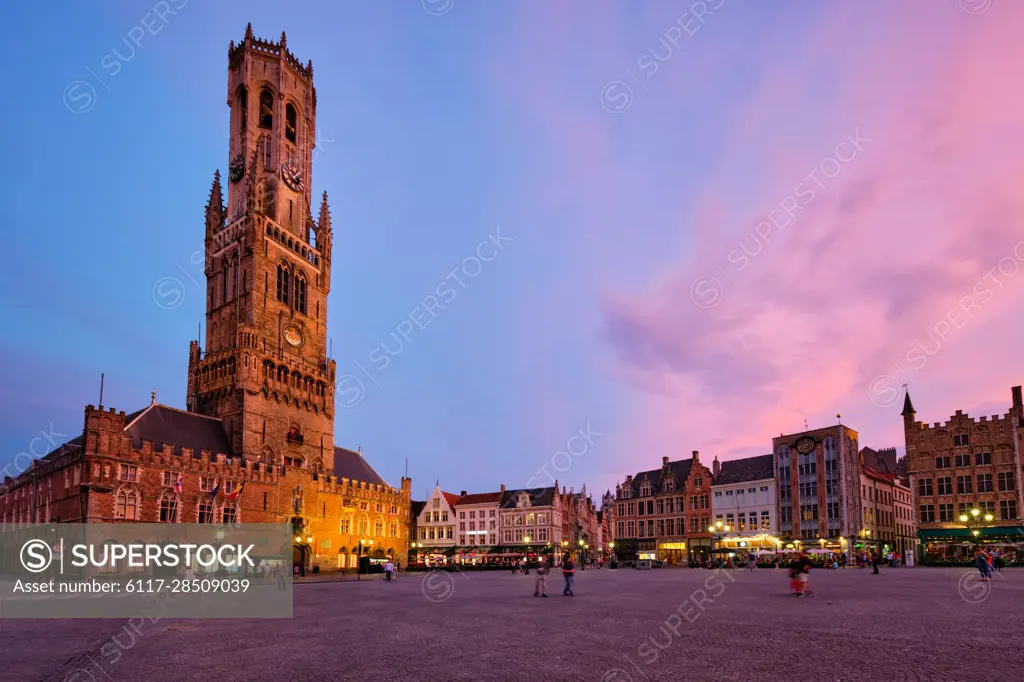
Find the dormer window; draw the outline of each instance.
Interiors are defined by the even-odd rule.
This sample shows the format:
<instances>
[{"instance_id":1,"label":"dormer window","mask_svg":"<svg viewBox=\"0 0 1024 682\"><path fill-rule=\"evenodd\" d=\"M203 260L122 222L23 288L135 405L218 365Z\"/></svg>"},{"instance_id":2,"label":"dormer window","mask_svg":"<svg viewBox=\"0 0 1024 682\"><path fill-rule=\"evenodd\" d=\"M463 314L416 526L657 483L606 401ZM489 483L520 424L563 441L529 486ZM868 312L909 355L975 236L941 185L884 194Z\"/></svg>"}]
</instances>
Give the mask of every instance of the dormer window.
<instances>
[{"instance_id":1,"label":"dormer window","mask_svg":"<svg viewBox=\"0 0 1024 682\"><path fill-rule=\"evenodd\" d=\"M675 483L674 479L667 479L664 484L664 492L671 492L675 491Z\"/></svg>"},{"instance_id":2,"label":"dormer window","mask_svg":"<svg viewBox=\"0 0 1024 682\"><path fill-rule=\"evenodd\" d=\"M518 506L524 508L529 506L529 495L524 493L519 496Z\"/></svg>"},{"instance_id":3,"label":"dormer window","mask_svg":"<svg viewBox=\"0 0 1024 682\"><path fill-rule=\"evenodd\" d=\"M647 482L643 482L640 487L640 496L646 496L651 494L651 485Z\"/></svg>"}]
</instances>

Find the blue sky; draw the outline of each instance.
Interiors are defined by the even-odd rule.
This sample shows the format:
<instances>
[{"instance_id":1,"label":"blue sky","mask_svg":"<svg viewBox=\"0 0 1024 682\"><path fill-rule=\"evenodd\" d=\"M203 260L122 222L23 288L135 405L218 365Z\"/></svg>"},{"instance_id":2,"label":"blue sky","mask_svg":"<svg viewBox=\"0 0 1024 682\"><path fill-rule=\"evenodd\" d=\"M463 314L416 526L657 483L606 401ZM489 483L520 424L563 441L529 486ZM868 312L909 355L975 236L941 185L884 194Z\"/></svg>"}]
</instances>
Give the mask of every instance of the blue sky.
<instances>
[{"instance_id":1,"label":"blue sky","mask_svg":"<svg viewBox=\"0 0 1024 682\"><path fill-rule=\"evenodd\" d=\"M106 372L105 404L129 411L146 404L154 388L161 403L184 407L188 345L203 318L202 269L192 257L203 245L203 211L214 169L227 170L226 48L251 22L257 36L275 40L286 30L291 52L314 63L320 139L312 177L314 196L329 192L335 236L329 321L338 373L359 375L369 355L452 270L498 229L513 240L386 369L364 380L365 395L357 406L337 410L336 444L358 446L383 476L396 484L408 461L417 497L439 478L446 490L487 490L548 482L539 472L580 428L601 434L559 477L560 483L602 491L624 475L695 451L726 458L768 452L771 435L832 423L838 411L868 446L903 445L898 409L888 392L892 359L924 339L979 275L1012 250L1013 210L986 243L962 240L980 189L998 206L1002 181L1019 169L976 165L981 149L1015 150L1021 135L1007 132L1022 108L988 86L998 73L976 74L967 67L1002 48L1010 6L971 16L957 7L911 2L876 22L888 4L839 2L809 10L807 2L728 2L696 24L688 3L478 3L420 2L315 3L167 1L177 12L160 22L147 2L59 3L46 13L24 3L0 8L13 52L29 58L8 74L21 106L11 110L5 268L0 269L4 320L0 465L12 461L42 431L78 435L85 405L98 400L100 372ZM943 420L956 409L1002 414L1015 378L1004 373L1011 353L1005 313L1020 301L1022 277L1007 276L1002 292L908 382L923 420ZM750 236L751 227L858 126L882 141L840 175L796 231L780 238L712 311L691 303L690 282ZM926 222L929 236L965 259L945 279L904 295L916 313L893 320L884 283L943 253L899 248L917 241ZM940 164L904 165L924 155L910 134L931 117L964 134ZM982 130L963 106L946 110L951 82L997 112ZM166 276L183 282L184 304L168 311L154 302L153 285ZM632 88L629 111L610 111L603 87L620 79ZM816 283L792 273L812 252L830 271ZM870 188L860 224L839 214ZM958 189L937 194L964 201L956 207L929 207L938 187ZM657 72L646 77L639 64L646 54L662 54ZM914 188L881 196L908 176L922 179ZM959 369L979 355L991 360L974 372ZM75 113L84 91L94 95L88 112ZM856 325L835 311L836 302L855 313ZM132 52L125 40L150 26Z\"/></svg>"}]
</instances>

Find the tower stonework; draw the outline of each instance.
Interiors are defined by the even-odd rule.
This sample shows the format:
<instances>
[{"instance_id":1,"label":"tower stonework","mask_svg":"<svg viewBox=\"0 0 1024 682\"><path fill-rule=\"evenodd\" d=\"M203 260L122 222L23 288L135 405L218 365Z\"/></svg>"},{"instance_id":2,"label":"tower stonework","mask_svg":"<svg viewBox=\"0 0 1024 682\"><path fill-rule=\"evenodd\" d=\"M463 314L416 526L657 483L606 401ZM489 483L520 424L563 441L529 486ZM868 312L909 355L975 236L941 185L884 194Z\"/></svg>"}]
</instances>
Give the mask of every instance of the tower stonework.
<instances>
[{"instance_id":1,"label":"tower stonework","mask_svg":"<svg viewBox=\"0 0 1024 682\"><path fill-rule=\"evenodd\" d=\"M288 51L285 33L277 43L254 38L250 24L241 43L229 45L227 101L230 111L227 187L216 172L206 212L205 273L207 279L206 340L190 344L187 404L189 411L221 419L234 451L250 461L310 468L314 473L333 471L335 362L329 358L326 326L332 238L326 192L315 220L311 206L310 172L315 141L316 96L312 64L303 65Z\"/></svg>"},{"instance_id":2,"label":"tower stonework","mask_svg":"<svg viewBox=\"0 0 1024 682\"><path fill-rule=\"evenodd\" d=\"M304 66L288 51L283 33L279 44L254 38L250 25L241 44L229 46L228 103L231 110L228 174L215 173L205 212L205 272L207 283L205 343L190 342L186 411L158 403L153 392L147 405L128 413L104 405L86 406L82 432L26 467L22 474L0 480L0 525L36 523L289 523L293 532L292 562L298 571L355 571L362 555L375 562L408 559L412 479L402 477L400 487L389 486L358 450L336 447L334 442L335 364L328 356L326 321L332 245L331 219L326 193L311 211L309 171L314 140L316 99L311 64Z\"/></svg>"}]
</instances>

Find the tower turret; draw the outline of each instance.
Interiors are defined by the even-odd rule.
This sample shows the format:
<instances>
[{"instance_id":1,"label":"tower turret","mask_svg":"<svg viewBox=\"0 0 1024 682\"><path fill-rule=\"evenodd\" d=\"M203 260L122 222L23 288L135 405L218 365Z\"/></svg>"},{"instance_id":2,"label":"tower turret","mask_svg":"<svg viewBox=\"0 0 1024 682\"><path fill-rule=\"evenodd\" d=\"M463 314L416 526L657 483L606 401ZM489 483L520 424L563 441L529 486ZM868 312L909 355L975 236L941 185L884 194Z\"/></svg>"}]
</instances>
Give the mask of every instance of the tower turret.
<instances>
[{"instance_id":1,"label":"tower turret","mask_svg":"<svg viewBox=\"0 0 1024 682\"><path fill-rule=\"evenodd\" d=\"M206 221L206 235L209 240L223 226L225 213L225 208L223 205L222 190L220 180L219 169L215 173L205 213Z\"/></svg>"},{"instance_id":2,"label":"tower turret","mask_svg":"<svg viewBox=\"0 0 1024 682\"><path fill-rule=\"evenodd\" d=\"M330 291L330 270L333 239L333 235L327 192L325 191L322 197L322 201L319 212L317 227L317 245L323 256L324 262L323 269L324 275L322 285L326 291Z\"/></svg>"}]
</instances>

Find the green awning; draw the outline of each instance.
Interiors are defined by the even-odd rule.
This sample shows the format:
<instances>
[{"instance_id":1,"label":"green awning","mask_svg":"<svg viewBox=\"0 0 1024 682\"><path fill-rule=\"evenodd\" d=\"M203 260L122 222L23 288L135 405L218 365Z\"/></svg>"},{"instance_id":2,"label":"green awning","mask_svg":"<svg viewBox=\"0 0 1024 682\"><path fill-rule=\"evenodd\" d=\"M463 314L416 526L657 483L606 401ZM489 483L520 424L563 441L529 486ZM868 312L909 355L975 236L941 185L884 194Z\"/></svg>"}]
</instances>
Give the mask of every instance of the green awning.
<instances>
[{"instance_id":1,"label":"green awning","mask_svg":"<svg viewBox=\"0 0 1024 682\"><path fill-rule=\"evenodd\" d=\"M936 541L944 539L958 539L969 540L975 537L972 530L967 528L952 528L948 529L926 529L918 531L918 538L922 541ZM977 529L980 531L977 537L986 539L1005 538L1017 541L1024 541L1024 527L1016 526L1006 526L1004 527L990 527Z\"/></svg>"}]
</instances>

